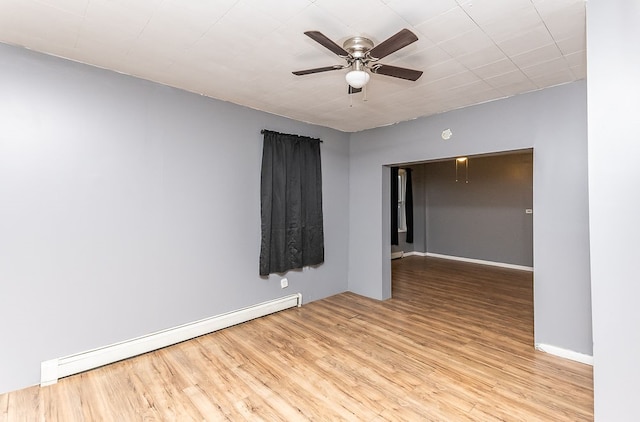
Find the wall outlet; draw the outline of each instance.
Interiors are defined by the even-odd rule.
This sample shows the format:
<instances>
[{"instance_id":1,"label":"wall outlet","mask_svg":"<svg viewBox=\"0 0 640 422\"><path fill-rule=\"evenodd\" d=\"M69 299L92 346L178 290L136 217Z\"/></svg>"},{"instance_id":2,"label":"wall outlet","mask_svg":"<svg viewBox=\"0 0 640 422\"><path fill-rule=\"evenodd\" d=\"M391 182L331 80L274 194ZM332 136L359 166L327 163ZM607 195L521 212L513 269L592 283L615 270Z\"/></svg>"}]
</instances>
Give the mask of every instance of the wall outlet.
<instances>
[{"instance_id":1,"label":"wall outlet","mask_svg":"<svg viewBox=\"0 0 640 422\"><path fill-rule=\"evenodd\" d=\"M281 288L283 289L287 287L288 287L288 280L287 278L283 278L282 280L281 278Z\"/></svg>"}]
</instances>

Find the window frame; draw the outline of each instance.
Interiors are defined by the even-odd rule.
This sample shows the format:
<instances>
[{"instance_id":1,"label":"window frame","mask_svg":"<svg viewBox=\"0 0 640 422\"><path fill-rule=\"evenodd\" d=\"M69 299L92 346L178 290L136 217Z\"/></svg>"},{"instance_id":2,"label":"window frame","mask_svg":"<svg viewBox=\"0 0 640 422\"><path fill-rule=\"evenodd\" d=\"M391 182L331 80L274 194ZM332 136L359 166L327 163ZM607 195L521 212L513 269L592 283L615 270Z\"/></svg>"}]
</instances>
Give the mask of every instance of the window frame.
<instances>
[{"instance_id":1,"label":"window frame","mask_svg":"<svg viewBox=\"0 0 640 422\"><path fill-rule=\"evenodd\" d=\"M407 231L406 218L406 178L407 172L403 169L398 169L398 206L397 210L398 216L398 232L402 233Z\"/></svg>"}]
</instances>

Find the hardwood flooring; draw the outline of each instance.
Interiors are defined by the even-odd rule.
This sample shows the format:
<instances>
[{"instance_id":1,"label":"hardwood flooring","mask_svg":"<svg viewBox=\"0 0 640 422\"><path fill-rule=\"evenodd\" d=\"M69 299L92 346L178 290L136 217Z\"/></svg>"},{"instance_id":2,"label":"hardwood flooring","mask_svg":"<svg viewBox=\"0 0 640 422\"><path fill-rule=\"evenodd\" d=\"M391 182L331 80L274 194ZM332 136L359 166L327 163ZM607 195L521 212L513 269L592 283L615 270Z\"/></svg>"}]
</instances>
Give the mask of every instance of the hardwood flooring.
<instances>
[{"instance_id":1,"label":"hardwood flooring","mask_svg":"<svg viewBox=\"0 0 640 422\"><path fill-rule=\"evenodd\" d=\"M393 262L393 299L380 302L346 292L128 360L60 380L58 384L44 388L34 387L0 396L0 421L199 421L235 420L296 421L589 421L593 419L592 367L533 350L532 274L526 272L420 257L409 257Z\"/></svg>"}]
</instances>

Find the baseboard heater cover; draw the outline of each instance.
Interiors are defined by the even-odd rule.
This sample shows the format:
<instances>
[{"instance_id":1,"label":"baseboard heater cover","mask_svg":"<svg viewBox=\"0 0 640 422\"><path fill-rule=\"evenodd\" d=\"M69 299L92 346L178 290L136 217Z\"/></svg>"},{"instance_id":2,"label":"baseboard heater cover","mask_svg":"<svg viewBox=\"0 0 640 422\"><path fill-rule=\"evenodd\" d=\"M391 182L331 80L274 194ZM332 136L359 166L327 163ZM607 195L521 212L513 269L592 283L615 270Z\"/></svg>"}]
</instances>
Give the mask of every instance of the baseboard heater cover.
<instances>
[{"instance_id":1,"label":"baseboard heater cover","mask_svg":"<svg viewBox=\"0 0 640 422\"><path fill-rule=\"evenodd\" d=\"M99 348L59 358L48 360L41 363L41 387L57 383L58 379L102 366L178 343L222 329L293 307L300 307L302 303L302 293L291 295L237 310L175 327Z\"/></svg>"}]
</instances>

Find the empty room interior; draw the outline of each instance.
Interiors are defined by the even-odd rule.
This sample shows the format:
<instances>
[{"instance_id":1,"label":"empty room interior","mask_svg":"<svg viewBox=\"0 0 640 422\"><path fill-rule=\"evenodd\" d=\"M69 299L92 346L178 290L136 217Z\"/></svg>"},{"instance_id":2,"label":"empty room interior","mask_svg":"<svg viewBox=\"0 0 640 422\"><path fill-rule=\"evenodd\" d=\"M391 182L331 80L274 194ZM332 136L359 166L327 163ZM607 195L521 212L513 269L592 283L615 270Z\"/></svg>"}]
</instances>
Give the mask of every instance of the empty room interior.
<instances>
[{"instance_id":1,"label":"empty room interior","mask_svg":"<svg viewBox=\"0 0 640 422\"><path fill-rule=\"evenodd\" d=\"M640 386L640 313L635 262L640 254L636 157L640 152L636 115L640 108L640 8L635 0L355 0L226 1L0 0L0 320L4 321L0 344L0 420L229 420L638 421L640 412L635 404Z\"/></svg>"}]
</instances>

